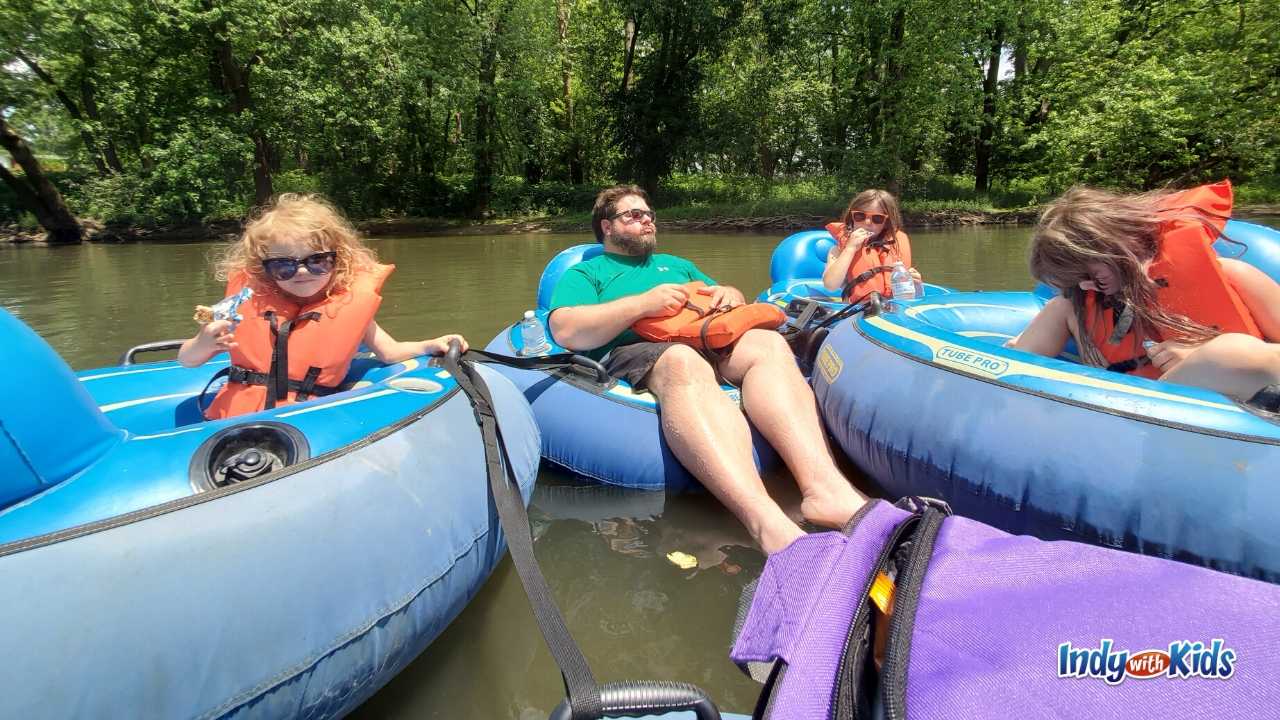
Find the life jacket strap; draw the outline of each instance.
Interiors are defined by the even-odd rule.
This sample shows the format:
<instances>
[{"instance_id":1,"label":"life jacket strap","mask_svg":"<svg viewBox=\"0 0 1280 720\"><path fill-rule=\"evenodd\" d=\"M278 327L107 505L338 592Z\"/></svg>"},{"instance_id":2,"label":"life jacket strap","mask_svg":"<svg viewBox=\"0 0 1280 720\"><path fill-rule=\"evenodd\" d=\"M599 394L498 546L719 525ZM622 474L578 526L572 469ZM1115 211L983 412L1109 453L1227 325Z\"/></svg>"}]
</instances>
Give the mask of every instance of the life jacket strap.
<instances>
[{"instance_id":1,"label":"life jacket strap","mask_svg":"<svg viewBox=\"0 0 1280 720\"><path fill-rule=\"evenodd\" d=\"M1112 363L1105 368L1110 371L1124 373L1130 373L1152 362L1148 356L1138 356L1122 361Z\"/></svg>"},{"instance_id":2,"label":"life jacket strap","mask_svg":"<svg viewBox=\"0 0 1280 720\"><path fill-rule=\"evenodd\" d=\"M317 385L315 381L319 374L320 368L311 367L303 380L287 380L286 391L294 391L298 402L308 399L312 396L321 397L341 391L341 387ZM259 373L246 368L232 365L215 375L215 381L218 376L225 375L228 381L248 385L259 385L272 387L273 379L271 373Z\"/></svg>"},{"instance_id":3,"label":"life jacket strap","mask_svg":"<svg viewBox=\"0 0 1280 720\"><path fill-rule=\"evenodd\" d=\"M292 319L281 322L274 311L268 311L262 316L268 321L273 337L273 349L268 380L265 384L267 388L267 395L264 409L273 409L277 403L286 399L291 388L291 382L288 377L289 360L288 355L288 339L296 325L309 320L318 320L322 315L318 312L304 313Z\"/></svg>"},{"instance_id":4,"label":"life jacket strap","mask_svg":"<svg viewBox=\"0 0 1280 720\"><path fill-rule=\"evenodd\" d=\"M850 279L846 284L843 292L845 296L851 297L853 290L859 285L871 279L880 273L892 271L894 266L882 265L869 269Z\"/></svg>"}]
</instances>

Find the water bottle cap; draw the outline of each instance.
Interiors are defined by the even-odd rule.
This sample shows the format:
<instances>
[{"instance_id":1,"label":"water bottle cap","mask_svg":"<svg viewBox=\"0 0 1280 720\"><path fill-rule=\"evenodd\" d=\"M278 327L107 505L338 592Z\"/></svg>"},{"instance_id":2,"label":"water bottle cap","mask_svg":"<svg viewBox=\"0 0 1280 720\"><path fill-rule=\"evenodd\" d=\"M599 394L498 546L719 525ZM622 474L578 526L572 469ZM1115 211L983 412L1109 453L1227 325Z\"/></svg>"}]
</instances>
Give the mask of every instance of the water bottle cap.
<instances>
[{"instance_id":1,"label":"water bottle cap","mask_svg":"<svg viewBox=\"0 0 1280 720\"><path fill-rule=\"evenodd\" d=\"M532 310L526 310L523 316L526 320L535 318L535 312Z\"/></svg>"}]
</instances>

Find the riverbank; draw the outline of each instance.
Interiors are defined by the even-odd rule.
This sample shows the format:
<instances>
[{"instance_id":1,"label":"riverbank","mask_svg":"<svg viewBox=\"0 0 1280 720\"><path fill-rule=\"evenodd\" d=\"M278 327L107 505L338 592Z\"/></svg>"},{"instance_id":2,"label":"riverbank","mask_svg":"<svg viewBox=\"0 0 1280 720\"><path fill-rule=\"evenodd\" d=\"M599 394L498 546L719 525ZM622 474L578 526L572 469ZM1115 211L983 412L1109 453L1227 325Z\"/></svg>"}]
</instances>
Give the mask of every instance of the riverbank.
<instances>
[{"instance_id":1,"label":"riverbank","mask_svg":"<svg viewBox=\"0 0 1280 720\"><path fill-rule=\"evenodd\" d=\"M359 230L369 237L459 235L481 235L590 232L590 214L582 213L560 217L492 220L483 222L434 218L398 218L362 220L355 223ZM761 233L780 234L821 227L836 217L810 212L761 216L733 216L707 208L671 208L659 210L663 230L668 232ZM239 220L152 226L105 225L89 220L84 222L87 241L101 243L186 243L231 239L241 231ZM906 229L988 225L1034 225L1039 213L1038 207L1005 210L952 207L921 209L907 207L902 211ZM0 225L0 243L23 244L43 244L44 233L27 230L11 225ZM1235 216L1241 219L1280 217L1280 205L1255 205L1237 208Z\"/></svg>"}]
</instances>

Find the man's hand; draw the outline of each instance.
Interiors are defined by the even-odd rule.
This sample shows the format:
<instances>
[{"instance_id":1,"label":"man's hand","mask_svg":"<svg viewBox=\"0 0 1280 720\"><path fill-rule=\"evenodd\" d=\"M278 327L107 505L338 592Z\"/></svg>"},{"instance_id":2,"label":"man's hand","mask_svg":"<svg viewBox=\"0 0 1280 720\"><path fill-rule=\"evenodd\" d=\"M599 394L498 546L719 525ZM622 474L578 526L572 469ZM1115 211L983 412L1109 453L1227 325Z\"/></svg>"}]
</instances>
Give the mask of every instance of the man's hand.
<instances>
[{"instance_id":1,"label":"man's hand","mask_svg":"<svg viewBox=\"0 0 1280 720\"><path fill-rule=\"evenodd\" d=\"M1147 350L1147 355L1151 359L1152 365L1165 374L1171 371L1184 361L1189 355L1199 348L1199 345L1187 344L1171 340L1151 345Z\"/></svg>"},{"instance_id":2,"label":"man's hand","mask_svg":"<svg viewBox=\"0 0 1280 720\"><path fill-rule=\"evenodd\" d=\"M698 293L711 296L711 308L725 307L730 308L739 305L745 304L745 297L740 291L733 287L716 285L700 288Z\"/></svg>"},{"instance_id":3,"label":"man's hand","mask_svg":"<svg viewBox=\"0 0 1280 720\"><path fill-rule=\"evenodd\" d=\"M644 317L668 317L674 315L684 308L689 296L686 288L679 284L667 283L654 287L642 295L645 312Z\"/></svg>"}]
</instances>

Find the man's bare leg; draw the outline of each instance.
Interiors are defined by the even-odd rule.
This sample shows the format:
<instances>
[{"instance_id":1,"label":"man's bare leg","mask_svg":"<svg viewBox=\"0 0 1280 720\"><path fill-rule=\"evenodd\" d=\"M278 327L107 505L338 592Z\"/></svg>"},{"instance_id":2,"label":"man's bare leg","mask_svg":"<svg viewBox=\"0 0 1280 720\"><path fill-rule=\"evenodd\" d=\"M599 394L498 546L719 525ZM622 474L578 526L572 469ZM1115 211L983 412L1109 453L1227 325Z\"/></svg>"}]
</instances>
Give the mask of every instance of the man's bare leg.
<instances>
[{"instance_id":1,"label":"man's bare leg","mask_svg":"<svg viewBox=\"0 0 1280 720\"><path fill-rule=\"evenodd\" d=\"M841 527L866 501L837 467L819 418L813 392L801 373L785 340L775 331L751 330L740 339L728 360L720 364L724 377L742 388L743 406L755 426L782 457L796 479L803 496L801 510L806 520L825 527Z\"/></svg>"},{"instance_id":2,"label":"man's bare leg","mask_svg":"<svg viewBox=\"0 0 1280 720\"><path fill-rule=\"evenodd\" d=\"M673 346L662 354L649 376L648 387L658 399L664 436L675 457L737 517L764 551L771 554L787 546L804 533L768 495L753 459L750 430L742 411L720 390L711 367L694 349L684 346Z\"/></svg>"}]
</instances>

